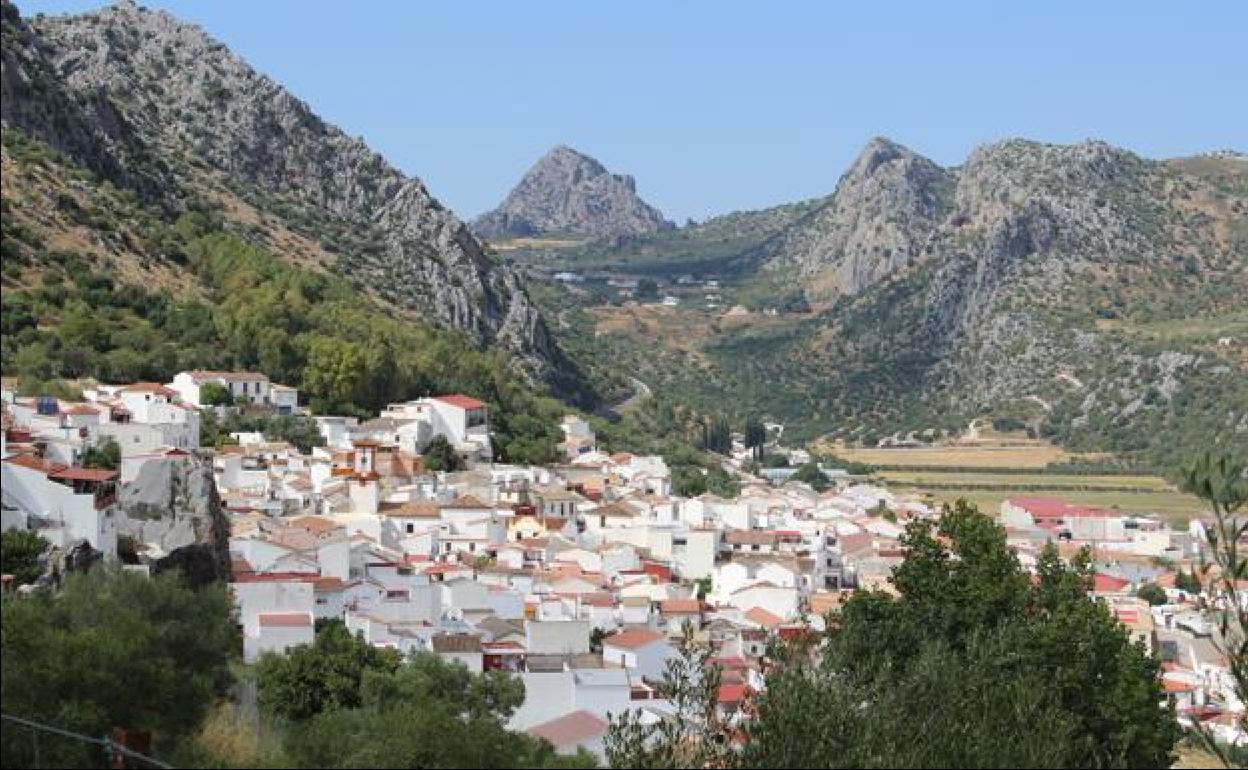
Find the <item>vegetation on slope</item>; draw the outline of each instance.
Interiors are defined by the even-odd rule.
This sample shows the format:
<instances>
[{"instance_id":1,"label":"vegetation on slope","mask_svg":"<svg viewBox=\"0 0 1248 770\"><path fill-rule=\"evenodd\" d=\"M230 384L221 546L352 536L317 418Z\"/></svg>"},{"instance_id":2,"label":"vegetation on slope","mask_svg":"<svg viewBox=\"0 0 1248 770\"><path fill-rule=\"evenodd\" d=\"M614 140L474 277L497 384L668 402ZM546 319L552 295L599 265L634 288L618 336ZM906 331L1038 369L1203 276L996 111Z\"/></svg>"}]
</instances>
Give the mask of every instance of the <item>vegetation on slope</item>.
<instances>
[{"instance_id":1,"label":"vegetation on slope","mask_svg":"<svg viewBox=\"0 0 1248 770\"><path fill-rule=\"evenodd\" d=\"M45 147L6 128L5 164L36 164L48 177L46 183L77 191L72 205L91 221L87 233L118 234L121 247L97 251L52 249L49 242L67 231L59 220L42 229L30 203L39 190L7 182L4 192L6 262L2 328L4 373L21 376L30 390L43 389L50 380L90 377L109 382L166 381L182 369L244 369L262 371L275 381L298 385L318 412L368 414L393 401L446 392L468 392L492 404L499 456L513 461L542 461L554 458L562 406L514 377L503 352L481 349L462 334L434 327L378 303L341 278L288 263L247 240L209 205L200 203L171 221L79 173ZM146 286L140 282L147 274L177 276L179 284Z\"/></svg>"}]
</instances>

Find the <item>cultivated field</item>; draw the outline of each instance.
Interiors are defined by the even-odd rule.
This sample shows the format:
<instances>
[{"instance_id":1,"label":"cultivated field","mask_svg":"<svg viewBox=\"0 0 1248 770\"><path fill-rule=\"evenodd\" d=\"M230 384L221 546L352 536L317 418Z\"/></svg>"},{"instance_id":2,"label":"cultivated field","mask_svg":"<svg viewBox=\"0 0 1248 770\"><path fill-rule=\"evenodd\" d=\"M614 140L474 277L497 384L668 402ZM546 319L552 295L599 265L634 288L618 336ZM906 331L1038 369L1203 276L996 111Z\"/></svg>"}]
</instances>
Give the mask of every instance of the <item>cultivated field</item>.
<instances>
[{"instance_id":1,"label":"cultivated field","mask_svg":"<svg viewBox=\"0 0 1248 770\"><path fill-rule=\"evenodd\" d=\"M848 460L876 465L905 466L951 466L974 468L1042 468L1051 463L1071 460L1075 457L1061 448L1037 442L1020 445L954 445L938 447L904 448L889 449L834 446L828 448L838 456Z\"/></svg>"},{"instance_id":2,"label":"cultivated field","mask_svg":"<svg viewBox=\"0 0 1248 770\"><path fill-rule=\"evenodd\" d=\"M1009 497L1045 496L1058 498L1070 503L1115 509L1137 514L1155 514L1179 525L1202 514L1206 510L1199 499L1179 491L1164 478L1148 475L1093 475L1042 472L1047 464L1100 458L1073 454L1043 442L999 437L975 442L921 448L867 449L836 445L827 448L841 458L878 466L906 466L905 470L878 470L874 476L885 485L898 490L929 494L932 501L952 503L958 499L967 500L992 513L999 512L1001 502Z\"/></svg>"}]
</instances>

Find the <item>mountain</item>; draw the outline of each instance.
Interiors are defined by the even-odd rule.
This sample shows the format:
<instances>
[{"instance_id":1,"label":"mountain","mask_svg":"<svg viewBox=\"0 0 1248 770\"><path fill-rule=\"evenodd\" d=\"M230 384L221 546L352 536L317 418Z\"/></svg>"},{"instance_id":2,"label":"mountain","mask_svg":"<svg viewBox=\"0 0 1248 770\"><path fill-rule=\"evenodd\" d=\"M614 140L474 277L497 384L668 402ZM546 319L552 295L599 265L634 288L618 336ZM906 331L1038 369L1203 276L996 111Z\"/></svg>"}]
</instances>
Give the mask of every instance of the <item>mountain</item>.
<instances>
[{"instance_id":1,"label":"mountain","mask_svg":"<svg viewBox=\"0 0 1248 770\"><path fill-rule=\"evenodd\" d=\"M576 235L603 238L637 235L673 228L658 210L647 204L637 195L635 181L631 176L612 174L596 160L561 144L548 152L527 172L498 207L475 220L472 227L481 237L498 239L546 234Z\"/></svg>"},{"instance_id":2,"label":"mountain","mask_svg":"<svg viewBox=\"0 0 1248 770\"><path fill-rule=\"evenodd\" d=\"M516 272L487 255L473 234L416 179L404 175L361 141L324 122L304 103L194 26L126 2L86 15L21 18L15 6L3 0L3 72L0 82L5 127L19 128L120 188L133 191L142 202L174 215L201 201L219 208L249 236L284 257L319 270L346 277L360 289L427 322L463 332L479 344L506 350L524 375L567 388L577 389L575 372L552 339Z\"/></svg>"},{"instance_id":3,"label":"mountain","mask_svg":"<svg viewBox=\"0 0 1248 770\"><path fill-rule=\"evenodd\" d=\"M818 290L853 294L915 260L933 230L948 213L954 182L953 174L909 150L879 136L871 141L839 182L835 192L823 206L767 243L758 255L772 266L794 267L803 278L819 277Z\"/></svg>"},{"instance_id":4,"label":"mountain","mask_svg":"<svg viewBox=\"0 0 1248 770\"><path fill-rule=\"evenodd\" d=\"M870 141L829 195L777 219L750 212L723 219L764 225L727 248L718 230L687 228L646 240L645 259L631 244L598 255L599 264L662 278L690 272L719 278L725 307L780 310L779 314L589 307L593 344L566 343L586 356L602 355L654 387L702 409L733 409L786 422L795 437L829 434L872 442L883 436L959 431L974 417L1010 419L1077 449L1116 451L1164 464L1214 445L1248 450L1248 192L1248 160L1234 152L1156 162L1098 141L1059 146L1014 138L979 148L959 167L945 168L884 138Z\"/></svg>"}]
</instances>

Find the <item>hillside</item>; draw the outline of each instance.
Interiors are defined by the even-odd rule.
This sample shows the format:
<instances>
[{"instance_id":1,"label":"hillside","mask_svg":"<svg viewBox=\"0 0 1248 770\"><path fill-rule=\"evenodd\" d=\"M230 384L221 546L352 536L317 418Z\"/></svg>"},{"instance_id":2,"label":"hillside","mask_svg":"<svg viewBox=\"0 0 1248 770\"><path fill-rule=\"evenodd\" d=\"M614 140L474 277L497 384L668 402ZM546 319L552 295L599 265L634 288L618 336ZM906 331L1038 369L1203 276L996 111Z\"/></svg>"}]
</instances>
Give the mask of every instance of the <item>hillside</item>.
<instances>
[{"instance_id":1,"label":"hillside","mask_svg":"<svg viewBox=\"0 0 1248 770\"><path fill-rule=\"evenodd\" d=\"M631 236L669 229L673 226L659 211L637 196L635 180L630 176L611 173L596 160L562 144L548 152L527 172L496 209L481 216L473 224L473 230L484 238L501 239L552 234L607 238Z\"/></svg>"},{"instance_id":2,"label":"hillside","mask_svg":"<svg viewBox=\"0 0 1248 770\"><path fill-rule=\"evenodd\" d=\"M639 378L701 407L784 420L797 435L829 434L872 443L884 436L955 434L977 415L1009 420L1077 449L1118 451L1162 464L1212 445L1248 449L1248 357L1243 300L1248 294L1248 162L1233 153L1158 163L1096 141L1065 147L1014 139L978 149L961 167L945 169L886 139L871 141L831 193L773 232L738 250L691 228L654 240L644 261L628 248L600 255L599 263L624 274L676 276L683 270L721 279L725 307L743 303L752 313L691 307L692 295L678 308L604 306L601 297L576 288L568 300L584 313L557 330L582 357L626 362ZM592 344L571 339L588 327L595 334ZM792 308L775 316L756 312L769 307ZM805 296L806 304L788 301L794 292Z\"/></svg>"},{"instance_id":3,"label":"hillside","mask_svg":"<svg viewBox=\"0 0 1248 770\"><path fill-rule=\"evenodd\" d=\"M509 371L504 352L482 350L464 333L430 325L417 315L360 292L343 277L280 257L257 243L252 230L228 221L221 209L195 199L176 219L84 169L19 129L5 128L0 153L4 182L0 206L4 260L0 360L4 374L20 377L23 391L79 396L61 382L88 378L110 382L169 381L176 372L195 368L260 370L279 382L297 385L316 412L368 415L394 401L435 393L469 391L488 401L494 409L495 444L505 459L543 462L555 456L559 419L567 407L527 385Z\"/></svg>"},{"instance_id":4,"label":"hillside","mask_svg":"<svg viewBox=\"0 0 1248 770\"><path fill-rule=\"evenodd\" d=\"M89 14L22 19L13 4L3 1L3 76L0 81L5 128L20 128L112 186L133 192L139 201L171 219L186 211L190 201L200 200L223 211L230 223L248 228L253 241L307 267L337 275L393 307L414 312L429 323L462 332L478 344L507 350L518 370L569 395L582 395L583 382L552 340L516 272L486 254L469 229L435 199L418 179L407 177L361 141L322 121L307 105L194 26L126 2Z\"/></svg>"}]
</instances>

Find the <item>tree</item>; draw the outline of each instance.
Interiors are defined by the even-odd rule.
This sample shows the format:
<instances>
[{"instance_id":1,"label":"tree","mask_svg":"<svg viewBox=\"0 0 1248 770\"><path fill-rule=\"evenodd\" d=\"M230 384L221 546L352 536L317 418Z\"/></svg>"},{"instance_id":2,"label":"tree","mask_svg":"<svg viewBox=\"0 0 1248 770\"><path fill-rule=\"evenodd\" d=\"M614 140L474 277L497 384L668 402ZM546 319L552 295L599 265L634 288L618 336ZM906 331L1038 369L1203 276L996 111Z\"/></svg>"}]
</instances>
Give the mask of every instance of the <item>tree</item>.
<instances>
[{"instance_id":1,"label":"tree","mask_svg":"<svg viewBox=\"0 0 1248 770\"><path fill-rule=\"evenodd\" d=\"M88 447L83 456L83 467L116 470L120 467L121 457L121 450L117 441L110 437L95 446Z\"/></svg>"},{"instance_id":2,"label":"tree","mask_svg":"<svg viewBox=\"0 0 1248 770\"><path fill-rule=\"evenodd\" d=\"M174 574L147 577L100 566L90 572L70 575L62 592L19 596L6 593L2 600L0 698L4 712L93 736L104 735L115 727L152 732L154 753L163 753L195 730L217 697L223 696L232 680L229 666L239 642L232 616L232 601L223 583L197 591L189 588ZM65 741L42 744L45 766L88 766L103 762L96 749ZM1 738L3 766L33 766L29 733L6 726Z\"/></svg>"},{"instance_id":3,"label":"tree","mask_svg":"<svg viewBox=\"0 0 1248 770\"><path fill-rule=\"evenodd\" d=\"M820 492L827 490L830 486L830 481L817 464L812 461L801 466L798 470L791 478L797 481L804 482L810 485L815 491Z\"/></svg>"},{"instance_id":4,"label":"tree","mask_svg":"<svg viewBox=\"0 0 1248 770\"><path fill-rule=\"evenodd\" d=\"M33 583L42 573L39 563L39 557L47 548L49 544L47 540L37 535L34 531L13 529L4 531L0 536L0 573L14 576L14 581L18 586Z\"/></svg>"},{"instance_id":5,"label":"tree","mask_svg":"<svg viewBox=\"0 0 1248 770\"><path fill-rule=\"evenodd\" d=\"M1248 612L1239 584L1248 574L1248 563L1240 551L1240 544L1248 529L1248 523L1238 513L1248 502L1248 467L1243 460L1226 455L1218 456L1208 453L1181 469L1181 487L1207 501L1214 515L1212 523L1205 525L1206 547L1202 552L1211 563L1203 572L1206 581L1202 585L1194 570L1191 580L1211 597L1218 597L1227 611L1220 613L1217 648L1227 658L1237 697L1242 700L1248 697ZM1223 745L1205 725L1199 725L1194 732L1202 745L1214 754L1228 767L1243 767L1242 751ZM1240 712L1237 727L1242 732L1248 731L1248 714Z\"/></svg>"},{"instance_id":6,"label":"tree","mask_svg":"<svg viewBox=\"0 0 1248 770\"><path fill-rule=\"evenodd\" d=\"M755 461L760 461L763 457L766 440L766 430L763 424L755 417L751 416L746 420L744 428L744 444L747 449L751 450Z\"/></svg>"},{"instance_id":7,"label":"tree","mask_svg":"<svg viewBox=\"0 0 1248 770\"><path fill-rule=\"evenodd\" d=\"M731 429L727 417L720 415L704 420L703 427L702 447L708 451L720 454L728 454L731 450Z\"/></svg>"},{"instance_id":8,"label":"tree","mask_svg":"<svg viewBox=\"0 0 1248 770\"><path fill-rule=\"evenodd\" d=\"M200 386L199 400L202 405L209 406L232 406L234 402L233 396L228 388L220 383L213 381L209 381Z\"/></svg>"},{"instance_id":9,"label":"tree","mask_svg":"<svg viewBox=\"0 0 1248 770\"><path fill-rule=\"evenodd\" d=\"M462 470L467 466L462 458L444 435L439 434L431 440L423 455L425 468L432 471L443 471L450 472Z\"/></svg>"},{"instance_id":10,"label":"tree","mask_svg":"<svg viewBox=\"0 0 1248 770\"><path fill-rule=\"evenodd\" d=\"M720 667L711 663L713 649L693 642L692 628L686 626L676 654L666 661L664 673L658 687L659 695L670 702L673 713L669 718L649 723L634 709L610 717L610 728L604 741L604 747L610 766L620 768L684 768L729 767L734 759L730 742L730 728L718 715L718 695L722 679Z\"/></svg>"},{"instance_id":11,"label":"tree","mask_svg":"<svg viewBox=\"0 0 1248 770\"><path fill-rule=\"evenodd\" d=\"M593 766L592 757L560 758L548 743L505 729L505 722L524 701L524 683L508 673L495 671L475 674L459 663L447 663L431 653L416 654L403 663L393 651L382 651L349 634L341 623L330 623L319 629L314 644L295 648L284 655L265 655L258 671L261 704L267 712L286 720L285 751L298 767L377 767L381 768Z\"/></svg>"},{"instance_id":12,"label":"tree","mask_svg":"<svg viewBox=\"0 0 1248 770\"><path fill-rule=\"evenodd\" d=\"M859 590L828 623L823 637L772 646L764 690L752 699L753 718L743 725L748 737L741 752L699 766L794 767L1168 767L1179 730L1171 709L1163 704L1158 662L1131 640L1109 611L1087 595L1093 567L1086 551L1067 565L1051 546L1041 556L1034 579L1021 568L999 525L965 502L945 511L938 526L928 521L911 522L902 541L908 555L893 575L895 594ZM669 758L694 750L712 751L723 742L723 729L677 710L673 725L660 730L627 723L614 725L608 744L613 765L680 766ZM698 680L695 674L685 674L687 687Z\"/></svg>"},{"instance_id":13,"label":"tree","mask_svg":"<svg viewBox=\"0 0 1248 770\"><path fill-rule=\"evenodd\" d=\"M657 282L651 278L643 278L638 282L637 291L637 298L644 300L652 300L657 298L659 293L659 287Z\"/></svg>"},{"instance_id":14,"label":"tree","mask_svg":"<svg viewBox=\"0 0 1248 770\"><path fill-rule=\"evenodd\" d=\"M1161 587L1154 583L1147 583L1139 587L1136 593L1137 597L1146 601L1152 606L1163 605L1168 602L1165 590Z\"/></svg>"},{"instance_id":15,"label":"tree","mask_svg":"<svg viewBox=\"0 0 1248 770\"><path fill-rule=\"evenodd\" d=\"M326 710L357 707L362 704L362 687L366 672L394 672L400 664L396 652L375 647L354 635L340 622L331 622L318 629L311 645L300 645L281 654L269 653L261 656L256 668L259 702L266 713L294 721L308 720Z\"/></svg>"}]
</instances>

